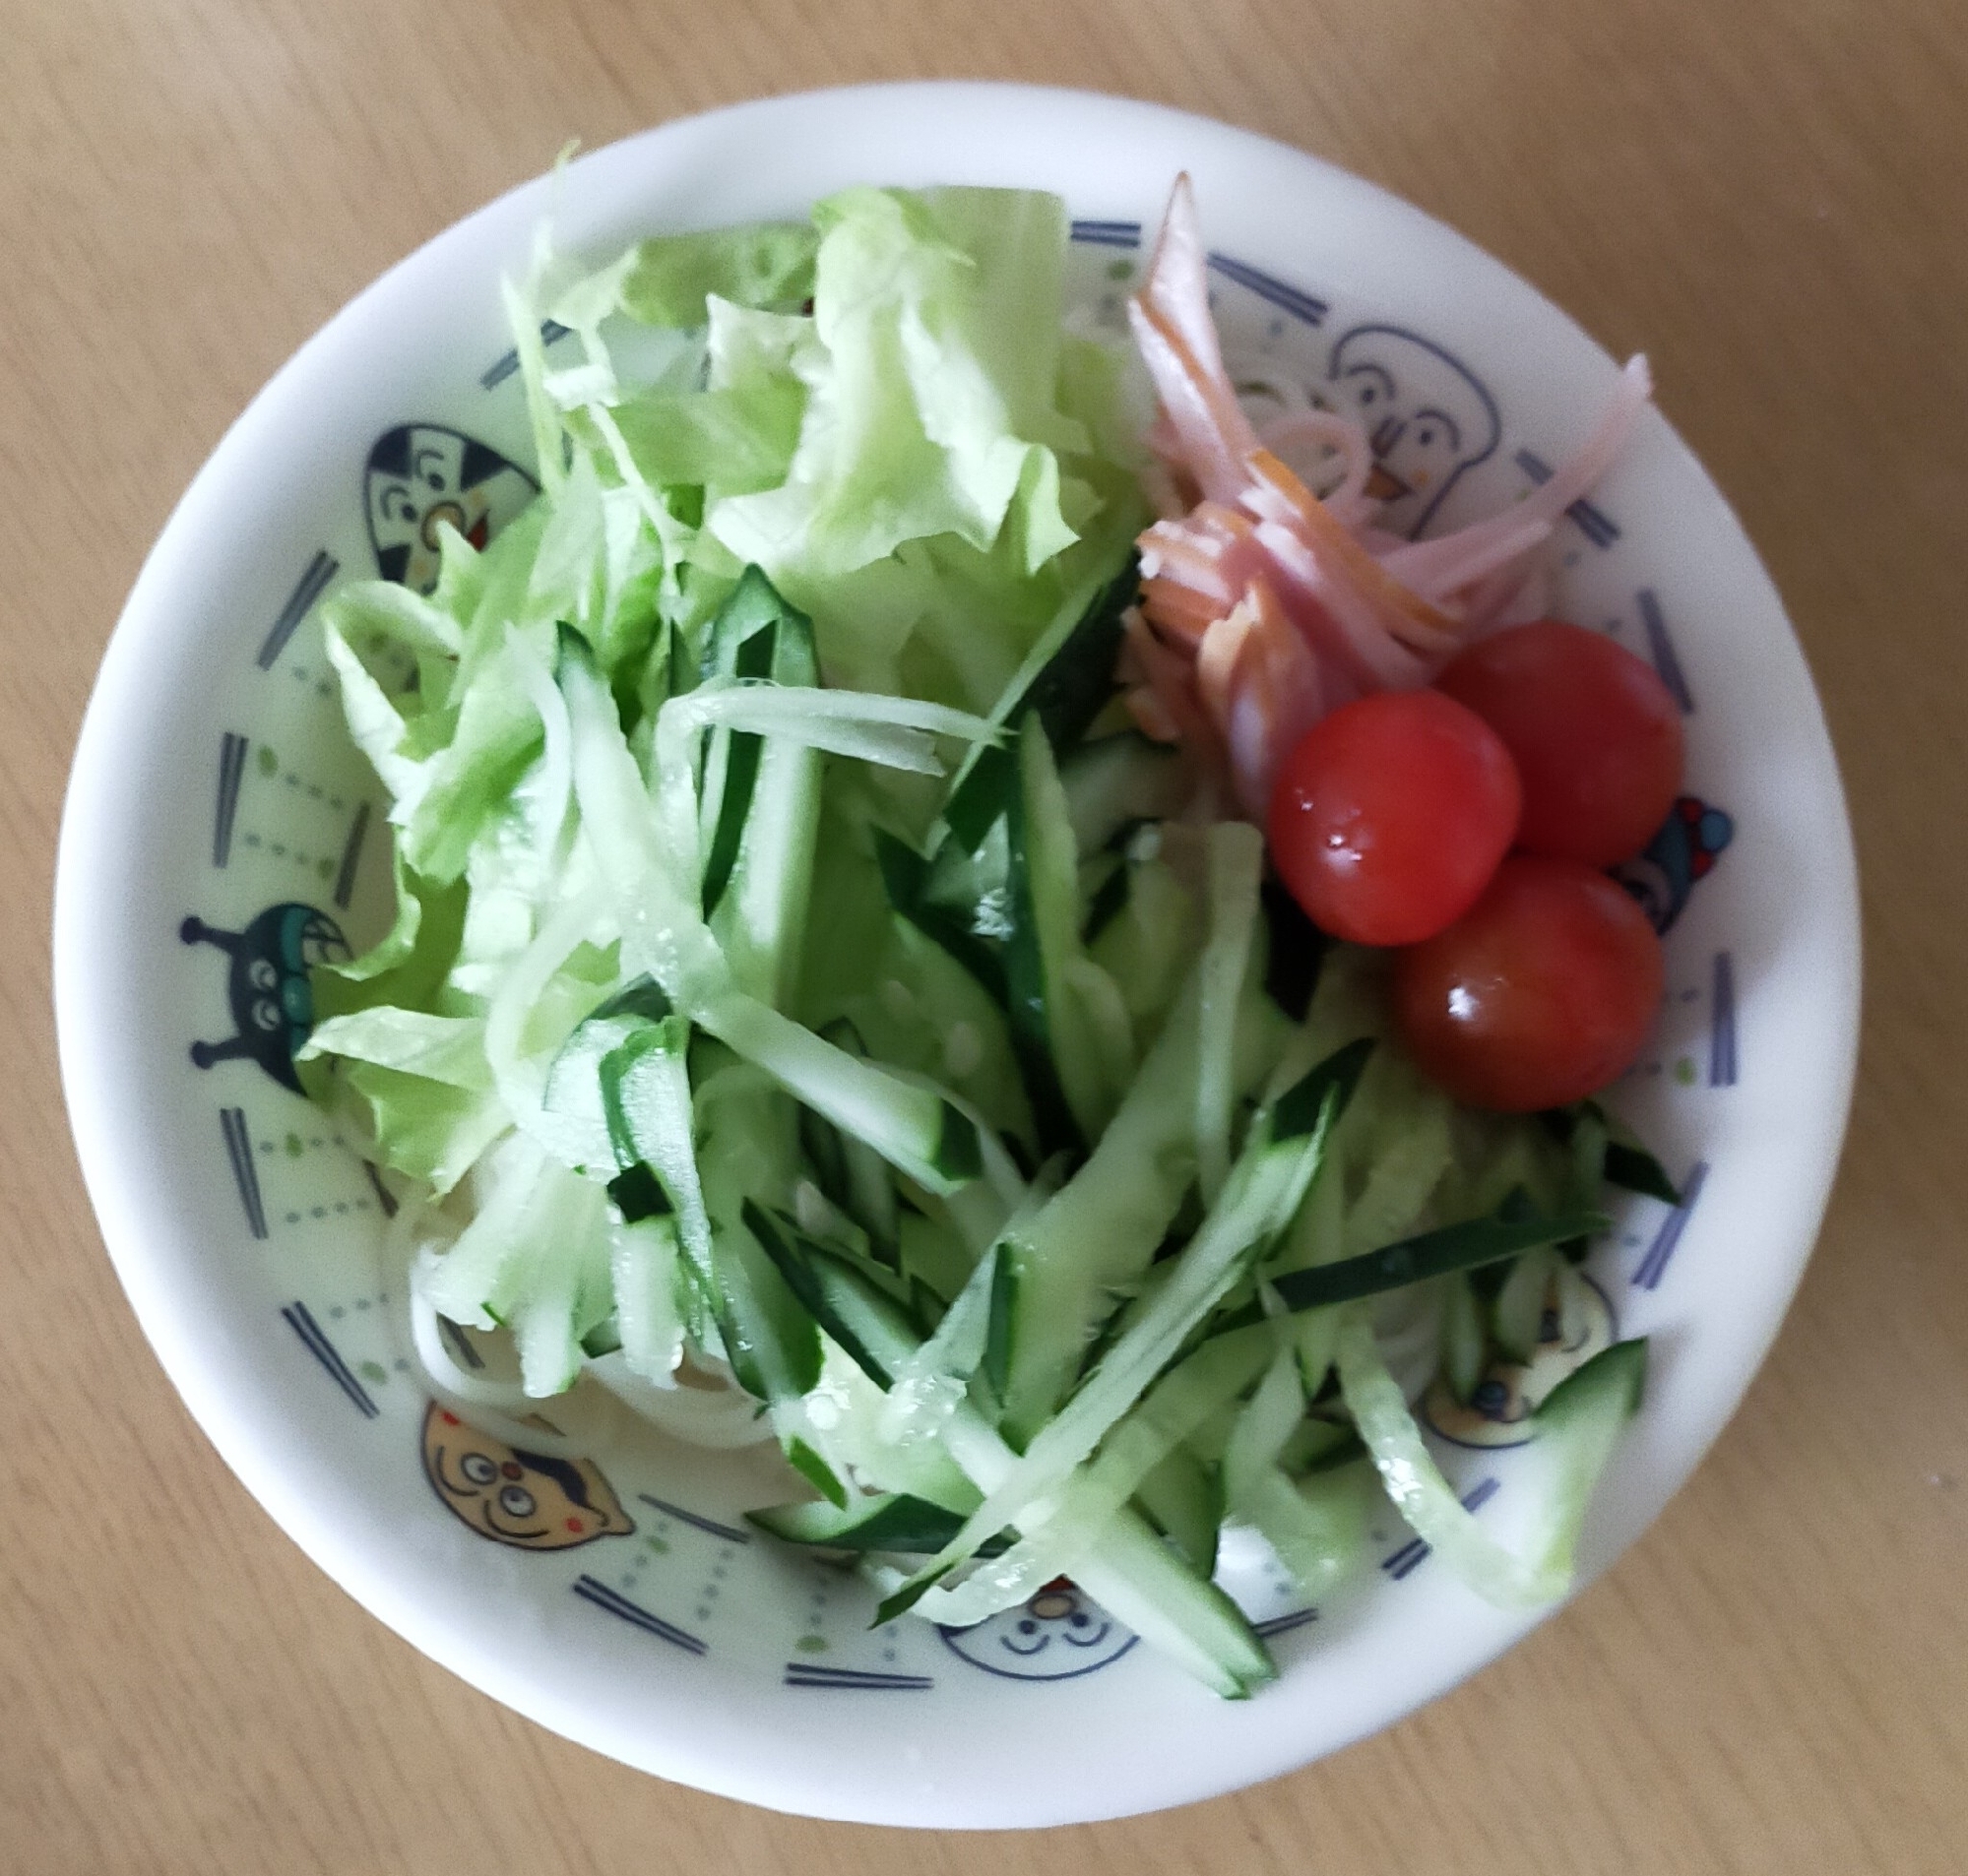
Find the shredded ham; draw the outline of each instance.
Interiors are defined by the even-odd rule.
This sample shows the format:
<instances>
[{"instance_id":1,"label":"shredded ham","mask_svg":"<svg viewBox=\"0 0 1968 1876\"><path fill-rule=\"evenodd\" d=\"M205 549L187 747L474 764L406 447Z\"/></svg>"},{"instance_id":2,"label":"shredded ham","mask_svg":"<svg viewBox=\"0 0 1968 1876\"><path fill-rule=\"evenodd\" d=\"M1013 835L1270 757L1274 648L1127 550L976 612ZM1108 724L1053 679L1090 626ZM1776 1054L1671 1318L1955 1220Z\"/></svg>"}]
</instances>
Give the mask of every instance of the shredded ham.
<instances>
[{"instance_id":1,"label":"shredded ham","mask_svg":"<svg viewBox=\"0 0 1968 1876\"><path fill-rule=\"evenodd\" d=\"M1293 411L1257 434L1226 371L1208 296L1207 262L1190 182L1178 176L1142 288L1129 305L1130 324L1161 403L1150 444L1158 459L1157 505L1164 515L1140 536L1142 600L1127 616L1128 704L1146 734L1190 744L1208 761L1225 762L1243 811L1261 821L1281 757L1321 715L1372 690L1425 685L1469 638L1542 609L1547 580L1537 554L1568 508L1590 490L1621 451L1652 391L1645 359L1632 358L1591 437L1545 481L1504 513L1428 541L1410 541L1373 526L1379 507L1366 493L1373 452L1361 425L1329 411ZM1278 453L1305 446L1324 453L1315 479L1336 471L1322 499Z\"/></svg>"}]
</instances>

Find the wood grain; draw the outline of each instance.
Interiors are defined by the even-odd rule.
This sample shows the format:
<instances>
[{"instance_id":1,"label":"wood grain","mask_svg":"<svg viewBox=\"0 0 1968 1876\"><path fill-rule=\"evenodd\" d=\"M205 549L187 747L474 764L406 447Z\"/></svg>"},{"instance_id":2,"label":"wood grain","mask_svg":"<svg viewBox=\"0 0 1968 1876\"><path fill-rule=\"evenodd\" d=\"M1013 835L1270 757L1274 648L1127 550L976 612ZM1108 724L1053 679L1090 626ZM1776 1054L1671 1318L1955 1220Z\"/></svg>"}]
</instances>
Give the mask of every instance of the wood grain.
<instances>
[{"instance_id":1,"label":"wood grain","mask_svg":"<svg viewBox=\"0 0 1968 1876\"><path fill-rule=\"evenodd\" d=\"M0 0L0 935L1 1153L0 1368L0 1870L54 1876L161 1872L732 1871L782 1873L1454 1871L1460 1876L1960 1870L1968 1838L1968 817L1961 811L1968 660L1960 548L1968 494L1968 32L1948 0L1661 0L1653 6L1425 0L755 0L744 9L649 1ZM45 938L55 832L70 748L102 645L143 554L186 481L256 386L326 315L413 244L546 162L569 135L595 145L680 112L760 93L907 76L999 76L1136 94L1228 118L1335 157L1461 227L1563 302L1612 348L1651 352L1666 407L1738 504L1791 603L1842 755L1865 876L1869 996L1860 1099L1821 1248L1771 1362L1696 1480L1612 1577L1496 1667L1384 1736L1267 1787L1159 1818L1025 1837L904 1836L781 1818L656 1782L555 1740L447 1677L347 1601L248 1500L186 1417L141 1341L102 1254L69 1150L55 1072Z\"/></svg>"}]
</instances>

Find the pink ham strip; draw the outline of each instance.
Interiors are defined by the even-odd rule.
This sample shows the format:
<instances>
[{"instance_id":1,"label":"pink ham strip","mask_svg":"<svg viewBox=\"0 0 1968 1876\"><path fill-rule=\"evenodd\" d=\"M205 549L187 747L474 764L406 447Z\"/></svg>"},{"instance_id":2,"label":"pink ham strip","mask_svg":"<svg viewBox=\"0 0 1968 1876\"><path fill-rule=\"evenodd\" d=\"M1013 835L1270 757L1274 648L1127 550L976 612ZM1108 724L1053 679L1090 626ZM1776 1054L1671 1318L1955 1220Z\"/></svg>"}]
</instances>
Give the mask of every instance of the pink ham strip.
<instances>
[{"instance_id":1,"label":"pink ham strip","mask_svg":"<svg viewBox=\"0 0 1968 1876\"><path fill-rule=\"evenodd\" d=\"M1327 673L1265 582L1254 582L1245 599L1255 621L1243 645L1222 723L1238 797L1245 812L1261 825L1266 816L1278 767L1284 755L1315 721L1344 699L1326 680Z\"/></svg>"},{"instance_id":2,"label":"pink ham strip","mask_svg":"<svg viewBox=\"0 0 1968 1876\"><path fill-rule=\"evenodd\" d=\"M1337 456L1341 469L1339 482L1318 497L1335 516L1350 525L1356 515L1363 519L1379 508L1364 493L1373 466L1371 445L1364 426L1355 420L1327 410L1303 410L1291 413L1266 426L1259 437L1264 448L1281 457L1300 442L1325 446Z\"/></svg>"},{"instance_id":3,"label":"pink ham strip","mask_svg":"<svg viewBox=\"0 0 1968 1876\"><path fill-rule=\"evenodd\" d=\"M1392 577L1309 492L1283 463L1260 448L1246 462L1252 485L1243 502L1254 512L1287 522L1310 545L1328 578L1347 583L1374 607L1390 631L1410 640L1423 652L1437 652L1458 639L1458 620L1425 600Z\"/></svg>"},{"instance_id":4,"label":"pink ham strip","mask_svg":"<svg viewBox=\"0 0 1968 1876\"><path fill-rule=\"evenodd\" d=\"M1228 592L1214 597L1160 578L1143 582L1141 601L1143 611L1159 633L1168 639L1194 650L1213 623L1222 616L1231 601Z\"/></svg>"},{"instance_id":5,"label":"pink ham strip","mask_svg":"<svg viewBox=\"0 0 1968 1876\"><path fill-rule=\"evenodd\" d=\"M1205 381L1228 387L1219 335L1209 305L1207 259L1191 180L1185 171L1176 177L1138 299L1178 339ZM1226 441L1238 445L1246 434L1254 444L1254 435L1234 397L1238 419L1226 432Z\"/></svg>"},{"instance_id":6,"label":"pink ham strip","mask_svg":"<svg viewBox=\"0 0 1968 1876\"><path fill-rule=\"evenodd\" d=\"M1393 639L1366 603L1330 574L1301 535L1281 524L1263 523L1257 534L1277 572L1281 596L1316 654L1321 653L1349 671L1360 689L1412 689L1428 682L1434 666Z\"/></svg>"},{"instance_id":7,"label":"pink ham strip","mask_svg":"<svg viewBox=\"0 0 1968 1876\"><path fill-rule=\"evenodd\" d=\"M1220 369L1214 381L1171 324L1137 297L1129 302L1129 317L1135 340L1179 446L1179 458L1206 498L1233 501L1244 482L1239 467L1242 457L1256 447L1256 437Z\"/></svg>"},{"instance_id":8,"label":"pink ham strip","mask_svg":"<svg viewBox=\"0 0 1968 1876\"><path fill-rule=\"evenodd\" d=\"M1129 301L1129 322L1177 447L1170 451L1166 439L1158 441L1158 454L1182 464L1206 497L1233 502L1244 482L1240 466L1258 442L1224 369L1219 341L1208 301L1207 263L1189 181L1185 173L1176 180L1141 292Z\"/></svg>"},{"instance_id":9,"label":"pink ham strip","mask_svg":"<svg viewBox=\"0 0 1968 1876\"><path fill-rule=\"evenodd\" d=\"M1545 483L1504 514L1428 542L1407 542L1370 526L1379 507L1364 494L1372 455L1361 426L1327 412L1301 412L1271 427L1262 443L1229 384L1208 300L1207 262L1186 175L1174 189L1143 290L1129 305L1130 322L1162 406L1151 443L1167 469L1163 519L1142 534L1143 605L1126 616L1131 709L1148 734L1184 740L1211 764L1226 758L1244 811L1261 820L1281 753L1327 711L1367 691L1423 685L1469 636L1543 600L1543 583L1526 559L1619 454L1651 391L1644 358L1629 361L1614 400L1587 443ZM1340 478L1324 502L1266 445L1305 441L1328 445L1341 455ZM1193 492L1199 499L1187 515L1167 514L1168 499Z\"/></svg>"},{"instance_id":10,"label":"pink ham strip","mask_svg":"<svg viewBox=\"0 0 1968 1876\"><path fill-rule=\"evenodd\" d=\"M1208 628L1197 647L1194 675L1198 699L1220 726L1227 723L1232 691L1241 656L1258 622L1254 598L1248 594Z\"/></svg>"},{"instance_id":11,"label":"pink ham strip","mask_svg":"<svg viewBox=\"0 0 1968 1876\"><path fill-rule=\"evenodd\" d=\"M1174 725L1177 737L1207 757L1219 748L1214 726L1195 696L1193 661L1163 644L1139 608L1130 608L1123 616L1126 649L1166 720ZM1145 732L1154 734L1146 722L1142 722ZM1143 721L1140 711L1136 710L1137 722Z\"/></svg>"},{"instance_id":12,"label":"pink ham strip","mask_svg":"<svg viewBox=\"0 0 1968 1876\"><path fill-rule=\"evenodd\" d=\"M1652 391L1647 359L1637 354L1625 364L1609 405L1586 442L1543 482L1502 513L1450 533L1390 552L1382 563L1390 574L1422 591L1445 594L1456 591L1500 564L1496 556L1499 542L1542 523L1549 533L1569 507L1592 489L1623 449Z\"/></svg>"}]
</instances>

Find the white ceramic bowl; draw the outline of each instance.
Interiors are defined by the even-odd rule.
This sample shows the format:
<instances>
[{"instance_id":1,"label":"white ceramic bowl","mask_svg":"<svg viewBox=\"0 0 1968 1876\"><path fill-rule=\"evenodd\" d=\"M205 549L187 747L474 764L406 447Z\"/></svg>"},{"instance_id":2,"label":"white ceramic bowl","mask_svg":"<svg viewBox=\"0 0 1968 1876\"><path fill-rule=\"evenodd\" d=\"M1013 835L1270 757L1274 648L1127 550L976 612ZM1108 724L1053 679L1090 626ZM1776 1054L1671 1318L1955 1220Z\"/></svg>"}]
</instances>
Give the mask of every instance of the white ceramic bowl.
<instances>
[{"instance_id":1,"label":"white ceramic bowl","mask_svg":"<svg viewBox=\"0 0 1968 1876\"><path fill-rule=\"evenodd\" d=\"M282 1074L299 965L338 931L359 944L378 932L389 895L381 795L345 737L310 606L336 581L378 571L364 477L376 440L410 422L458 431L522 464L530 459L518 382L503 375L499 277L521 263L547 195L536 182L451 228L360 295L277 374L199 473L148 561L109 648L81 739L62 834L54 936L61 1059L83 1166L117 1272L163 1365L219 1450L279 1523L353 1596L434 1659L549 1728L665 1777L794 1812L921 1826L1035 1826L1166 1807L1283 1773L1378 1727L1452 1685L1533 1625L1478 1602L1389 1522L1360 1585L1311 1616L1254 1560L1234 1581L1284 1664L1280 1682L1247 1704L1221 1704L1066 1594L959 1637L912 1622L869 1633L869 1597L852 1581L745 1533L739 1513L779 1489L753 1466L637 1436L602 1436L595 1458L616 1497L531 1476L577 1543L533 1549L490 1540L438 1499L423 1470L425 1403L378 1259L379 1189ZM1649 1396L1592 1509L1582 1576L1603 1571L1662 1509L1730 1415L1772 1339L1809 1251L1836 1159L1855 1058L1858 971L1855 868L1822 717L1775 592L1722 498L1666 423L1650 414L1621 464L1562 532L1559 578L1568 612L1649 656L1686 702L1691 808L1645 882L1667 934L1671 994L1654 1050L1618 1096L1687 1188L1681 1211L1634 1200L1590 1267L1619 1333L1655 1339ZM1455 234L1358 179L1250 134L1137 102L995 86L908 86L772 99L669 125L578 160L563 178L562 240L599 258L641 232L787 214L847 183L958 181L1056 188L1077 216L1077 291L1111 316L1176 169L1195 176L1232 353L1312 381L1362 358L1461 413L1441 518L1493 511L1583 434L1613 380L1612 361L1542 296ZM1508 1512L1511 1454L1481 1426L1450 1466ZM495 525L526 483L502 471L483 484Z\"/></svg>"}]
</instances>

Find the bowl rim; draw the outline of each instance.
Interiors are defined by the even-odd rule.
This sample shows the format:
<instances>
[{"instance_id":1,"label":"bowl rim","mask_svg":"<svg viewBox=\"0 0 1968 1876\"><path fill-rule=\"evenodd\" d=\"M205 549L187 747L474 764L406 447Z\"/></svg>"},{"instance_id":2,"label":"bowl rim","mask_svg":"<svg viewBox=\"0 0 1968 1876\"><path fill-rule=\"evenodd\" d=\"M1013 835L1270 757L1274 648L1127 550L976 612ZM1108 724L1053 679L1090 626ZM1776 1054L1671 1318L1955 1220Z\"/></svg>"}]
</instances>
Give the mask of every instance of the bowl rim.
<instances>
[{"instance_id":1,"label":"bowl rim","mask_svg":"<svg viewBox=\"0 0 1968 1876\"><path fill-rule=\"evenodd\" d=\"M197 548L238 465L260 449L297 390L318 377L379 308L445 264L447 251L503 219L536 216L551 183L540 176L509 190L432 237L349 300L278 370L224 434L175 507L142 568L110 640L79 735L60 828L53 906L53 982L61 1074L86 1185L118 1278L168 1378L228 1466L287 1533L350 1595L431 1658L514 1710L604 1754L724 1795L805 1814L896 1824L994 1828L1091 1820L1181 1804L1293 1770L1308 1757L1289 1736L1246 1744L1243 1768L1228 1775L1157 1763L1063 1806L1057 1792L1006 1805L991 1794L864 1789L847 1795L718 1756L683 1739L628 1740L473 1640L468 1624L433 1622L428 1595L412 1593L372 1539L328 1523L282 1465L280 1432L238 1409L241 1359L197 1319L178 1284L189 1254L158 1240L153 1214L125 1173L143 1119L117 1107L118 1073L130 1067L132 1041L89 994L114 966L99 914L115 904L121 870L137 863L122 826L121 776L143 772L167 749L165 726L147 705L173 657L174 595L195 587ZM1307 181L1457 248L1574 330L1575 323L1498 260L1399 198L1320 158L1246 130L1158 104L1069 89L966 80L834 87L754 99L668 121L575 159L569 176L632 154L653 159L705 131L792 111L888 112L925 108L962 122L1041 112L1048 123L1110 125L1184 141L1224 158L1295 163ZM1768 1291L1754 1350L1698 1440L1678 1452L1668 1488L1616 1547L1623 1551L1697 1466L1747 1389L1800 1282L1831 1189L1857 1061L1860 934L1855 861L1839 779L1815 694L1809 693L1835 813L1820 861L1829 892L1822 912L1835 970L1824 1040L1829 1072L1813 1114L1827 1151L1788 1203L1798 1247L1785 1282ZM1551 1612L1492 1623L1446 1673L1426 1674L1316 1746L1313 1757L1378 1729L1487 1663ZM1734 524L1726 499L1687 454L1703 485Z\"/></svg>"}]
</instances>

